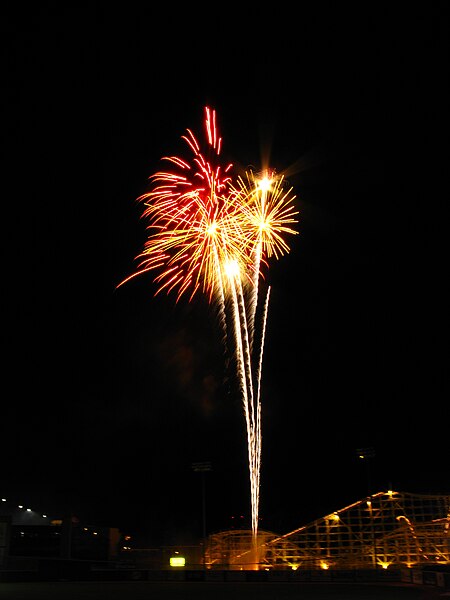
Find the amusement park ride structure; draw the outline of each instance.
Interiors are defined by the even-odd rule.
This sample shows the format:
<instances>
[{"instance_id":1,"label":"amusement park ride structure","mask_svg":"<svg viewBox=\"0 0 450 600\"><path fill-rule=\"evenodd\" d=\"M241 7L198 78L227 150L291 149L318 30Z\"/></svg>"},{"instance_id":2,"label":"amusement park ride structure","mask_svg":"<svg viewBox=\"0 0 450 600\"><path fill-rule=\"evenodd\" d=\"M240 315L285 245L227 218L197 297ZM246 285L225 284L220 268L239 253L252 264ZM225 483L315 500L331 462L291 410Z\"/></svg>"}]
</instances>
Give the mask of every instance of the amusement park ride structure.
<instances>
[{"instance_id":1,"label":"amusement park ride structure","mask_svg":"<svg viewBox=\"0 0 450 600\"><path fill-rule=\"evenodd\" d=\"M252 530L233 530L210 535L205 557L207 568L218 569L257 570L264 569L380 569L450 564L450 495L427 495L389 491L376 493L310 523L284 535L279 535L266 531L259 531L256 558L252 543Z\"/></svg>"}]
</instances>

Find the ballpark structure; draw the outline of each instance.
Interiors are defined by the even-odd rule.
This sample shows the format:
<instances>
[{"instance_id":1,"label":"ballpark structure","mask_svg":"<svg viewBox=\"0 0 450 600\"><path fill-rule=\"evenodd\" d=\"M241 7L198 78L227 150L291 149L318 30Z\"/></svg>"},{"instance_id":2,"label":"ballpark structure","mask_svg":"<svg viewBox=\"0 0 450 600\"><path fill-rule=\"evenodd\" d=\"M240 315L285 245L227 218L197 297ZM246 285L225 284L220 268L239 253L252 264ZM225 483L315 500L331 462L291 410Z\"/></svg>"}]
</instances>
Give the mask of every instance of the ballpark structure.
<instances>
[{"instance_id":1,"label":"ballpark structure","mask_svg":"<svg viewBox=\"0 0 450 600\"><path fill-rule=\"evenodd\" d=\"M371 569L409 567L450 564L450 495L427 495L388 491L369 496L284 535L263 531L258 532L258 545L256 553L252 545L252 530L233 530L210 535L206 555L207 567L221 569L303 569L307 570L326 569Z\"/></svg>"}]
</instances>

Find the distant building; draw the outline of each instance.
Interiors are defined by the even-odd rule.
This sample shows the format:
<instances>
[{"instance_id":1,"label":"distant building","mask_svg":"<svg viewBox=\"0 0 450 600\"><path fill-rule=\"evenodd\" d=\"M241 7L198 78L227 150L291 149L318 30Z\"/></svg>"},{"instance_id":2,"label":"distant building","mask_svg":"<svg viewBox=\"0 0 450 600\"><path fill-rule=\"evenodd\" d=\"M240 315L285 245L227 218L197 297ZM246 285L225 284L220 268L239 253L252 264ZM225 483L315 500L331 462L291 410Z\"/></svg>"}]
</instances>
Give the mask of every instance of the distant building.
<instances>
[{"instance_id":1,"label":"distant building","mask_svg":"<svg viewBox=\"0 0 450 600\"><path fill-rule=\"evenodd\" d=\"M75 516L49 516L22 505L14 504L4 499L0 499L0 567L6 568L11 564L19 564L24 558L52 558L109 561L113 561L118 559L122 542L122 535L118 528L110 527L100 527L83 523Z\"/></svg>"},{"instance_id":2,"label":"distant building","mask_svg":"<svg viewBox=\"0 0 450 600\"><path fill-rule=\"evenodd\" d=\"M6 565L9 548L9 541L11 526L11 518L6 515L0 515L0 569Z\"/></svg>"}]
</instances>

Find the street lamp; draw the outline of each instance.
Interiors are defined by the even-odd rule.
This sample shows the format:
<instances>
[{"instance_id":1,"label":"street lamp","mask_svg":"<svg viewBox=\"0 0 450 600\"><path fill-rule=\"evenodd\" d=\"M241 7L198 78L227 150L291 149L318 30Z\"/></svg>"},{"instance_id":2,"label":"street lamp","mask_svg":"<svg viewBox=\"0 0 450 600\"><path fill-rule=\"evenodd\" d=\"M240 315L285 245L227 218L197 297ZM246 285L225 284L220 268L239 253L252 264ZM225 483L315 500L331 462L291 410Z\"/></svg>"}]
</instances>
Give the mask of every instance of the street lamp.
<instances>
[{"instance_id":1,"label":"street lamp","mask_svg":"<svg viewBox=\"0 0 450 600\"><path fill-rule=\"evenodd\" d=\"M200 472L202 476L202 513L203 535L203 568L206 569L206 508L206 501L205 478L205 473L212 470L211 462L207 461L205 462L195 462L191 464L192 469L196 472Z\"/></svg>"}]
</instances>

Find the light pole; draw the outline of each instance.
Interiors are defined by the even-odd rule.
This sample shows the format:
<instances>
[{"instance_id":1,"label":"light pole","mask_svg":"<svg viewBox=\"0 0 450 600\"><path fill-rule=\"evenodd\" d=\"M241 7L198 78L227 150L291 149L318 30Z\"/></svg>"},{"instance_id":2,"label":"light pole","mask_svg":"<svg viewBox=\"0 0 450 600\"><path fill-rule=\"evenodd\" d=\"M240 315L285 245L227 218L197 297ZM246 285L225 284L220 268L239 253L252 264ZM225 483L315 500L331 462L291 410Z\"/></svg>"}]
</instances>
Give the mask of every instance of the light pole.
<instances>
[{"instance_id":1,"label":"light pole","mask_svg":"<svg viewBox=\"0 0 450 600\"><path fill-rule=\"evenodd\" d=\"M375 455L375 451L373 447L366 447L364 448L358 448L356 451L358 457L366 462L367 480L368 496L371 496L372 492L371 478L370 469L370 461Z\"/></svg>"},{"instance_id":2,"label":"light pole","mask_svg":"<svg viewBox=\"0 0 450 600\"><path fill-rule=\"evenodd\" d=\"M206 569L206 503L206 494L205 477L205 473L212 470L211 462L207 461L205 462L196 462L191 464L192 469L196 472L200 472L202 477L202 522L203 544L203 568Z\"/></svg>"}]
</instances>

